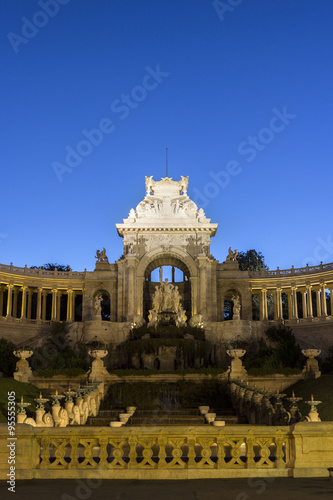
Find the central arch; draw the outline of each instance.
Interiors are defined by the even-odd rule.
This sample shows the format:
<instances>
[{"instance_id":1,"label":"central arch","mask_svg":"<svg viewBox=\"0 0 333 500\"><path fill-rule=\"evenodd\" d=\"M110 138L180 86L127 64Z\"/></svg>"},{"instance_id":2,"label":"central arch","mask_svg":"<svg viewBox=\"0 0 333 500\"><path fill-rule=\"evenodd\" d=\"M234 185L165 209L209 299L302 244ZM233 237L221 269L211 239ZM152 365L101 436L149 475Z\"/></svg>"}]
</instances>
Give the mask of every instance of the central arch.
<instances>
[{"instance_id":1,"label":"central arch","mask_svg":"<svg viewBox=\"0 0 333 500\"><path fill-rule=\"evenodd\" d=\"M159 251L154 251L144 257L139 264L137 270L137 275L142 284L142 315L147 320L149 311L152 307L152 297L160 280L152 280L151 275L154 270L166 266L171 266L172 268L179 269L182 273L182 278L180 281L179 277L173 281L178 288L181 296L182 304L186 312L188 320L193 313L193 287L192 278L196 278L197 274L197 268L192 258L182 250L178 249L173 249L163 250L159 249Z\"/></svg>"}]
</instances>

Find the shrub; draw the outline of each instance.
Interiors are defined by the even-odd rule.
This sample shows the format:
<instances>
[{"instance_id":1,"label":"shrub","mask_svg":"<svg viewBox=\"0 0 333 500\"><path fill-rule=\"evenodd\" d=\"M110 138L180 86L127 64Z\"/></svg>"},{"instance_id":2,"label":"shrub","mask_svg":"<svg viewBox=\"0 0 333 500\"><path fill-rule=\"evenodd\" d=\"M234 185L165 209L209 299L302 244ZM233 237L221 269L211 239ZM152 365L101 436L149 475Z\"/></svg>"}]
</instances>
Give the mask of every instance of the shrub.
<instances>
[{"instance_id":1,"label":"shrub","mask_svg":"<svg viewBox=\"0 0 333 500\"><path fill-rule=\"evenodd\" d=\"M0 338L0 371L2 372L4 377L12 377L16 367L16 362L18 361L12 352L16 349L14 344L4 338Z\"/></svg>"}]
</instances>

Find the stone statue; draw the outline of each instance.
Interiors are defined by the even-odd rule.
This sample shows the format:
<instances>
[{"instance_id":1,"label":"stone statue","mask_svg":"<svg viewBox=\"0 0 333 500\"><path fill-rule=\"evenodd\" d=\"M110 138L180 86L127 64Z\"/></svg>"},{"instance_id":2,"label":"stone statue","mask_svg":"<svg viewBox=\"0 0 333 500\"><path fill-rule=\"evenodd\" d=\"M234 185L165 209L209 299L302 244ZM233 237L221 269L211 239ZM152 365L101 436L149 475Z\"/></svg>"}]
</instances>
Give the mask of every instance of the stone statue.
<instances>
[{"instance_id":1,"label":"stone statue","mask_svg":"<svg viewBox=\"0 0 333 500\"><path fill-rule=\"evenodd\" d=\"M103 299L101 294L97 294L94 300L94 316L99 318L100 320L101 318L101 303L102 299Z\"/></svg>"},{"instance_id":2,"label":"stone statue","mask_svg":"<svg viewBox=\"0 0 333 500\"><path fill-rule=\"evenodd\" d=\"M226 256L226 261L236 261L237 259L238 254L238 250L235 250L234 253L231 249L231 247L229 247L228 254L227 258Z\"/></svg>"},{"instance_id":3,"label":"stone statue","mask_svg":"<svg viewBox=\"0 0 333 500\"><path fill-rule=\"evenodd\" d=\"M181 182L180 184L184 195L187 195L188 182L189 176L186 177L182 176L181 177Z\"/></svg>"},{"instance_id":4,"label":"stone statue","mask_svg":"<svg viewBox=\"0 0 333 500\"><path fill-rule=\"evenodd\" d=\"M148 176L150 177L145 176L145 177L146 195L150 195L154 182L153 180L153 176Z\"/></svg>"},{"instance_id":5,"label":"stone statue","mask_svg":"<svg viewBox=\"0 0 333 500\"><path fill-rule=\"evenodd\" d=\"M178 327L187 325L186 324L187 317L185 311L181 308L180 307L177 313L176 326Z\"/></svg>"},{"instance_id":6,"label":"stone statue","mask_svg":"<svg viewBox=\"0 0 333 500\"><path fill-rule=\"evenodd\" d=\"M162 318L163 313L167 313L174 317L177 326L185 325L187 319L186 314L181 304L181 297L177 286L175 286L166 279L159 284L159 285L155 287L155 292L152 298L152 308L149 312L149 326L157 326L159 319L159 314Z\"/></svg>"},{"instance_id":7,"label":"stone statue","mask_svg":"<svg viewBox=\"0 0 333 500\"><path fill-rule=\"evenodd\" d=\"M233 295L231 300L233 301L233 319L238 320L240 320L240 312L241 308L240 299L238 295Z\"/></svg>"},{"instance_id":8,"label":"stone statue","mask_svg":"<svg viewBox=\"0 0 333 500\"><path fill-rule=\"evenodd\" d=\"M163 295L162 291L160 287L156 286L155 289L155 291L152 302L153 310L157 312L158 312L162 309L163 305Z\"/></svg>"},{"instance_id":9,"label":"stone statue","mask_svg":"<svg viewBox=\"0 0 333 500\"><path fill-rule=\"evenodd\" d=\"M180 308L180 296L179 291L177 286L175 286L172 291L171 293L172 299L172 308L177 314Z\"/></svg>"},{"instance_id":10,"label":"stone statue","mask_svg":"<svg viewBox=\"0 0 333 500\"><path fill-rule=\"evenodd\" d=\"M104 262L108 263L109 262L107 257L106 255L106 251L104 247L102 251L97 250L95 258L97 259L97 262Z\"/></svg>"},{"instance_id":11,"label":"stone statue","mask_svg":"<svg viewBox=\"0 0 333 500\"><path fill-rule=\"evenodd\" d=\"M168 279L166 278L164 283L162 283L163 289L163 310L172 310L173 312L177 312L173 310L173 295L174 287L172 284L168 283Z\"/></svg>"}]
</instances>

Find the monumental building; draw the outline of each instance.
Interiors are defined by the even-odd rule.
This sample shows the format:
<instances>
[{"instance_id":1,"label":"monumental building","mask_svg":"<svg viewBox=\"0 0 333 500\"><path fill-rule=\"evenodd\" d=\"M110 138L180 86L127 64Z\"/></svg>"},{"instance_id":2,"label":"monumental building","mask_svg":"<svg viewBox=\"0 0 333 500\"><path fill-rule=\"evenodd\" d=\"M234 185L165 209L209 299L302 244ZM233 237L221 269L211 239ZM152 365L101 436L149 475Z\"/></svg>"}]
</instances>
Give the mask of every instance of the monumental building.
<instances>
[{"instance_id":1,"label":"monumental building","mask_svg":"<svg viewBox=\"0 0 333 500\"><path fill-rule=\"evenodd\" d=\"M260 338L269 324L281 322L291 326L301 346L311 344L324 350L333 343L333 263L296 269L257 271L240 271L237 259L237 251L230 248L224 262L217 261L210 251L211 239L219 228L187 195L188 177L182 177L178 182L167 177L155 182L152 177L145 177L145 196L121 223L116 224L117 233L123 240L123 254L116 262L110 263L105 249L97 251L95 271L68 272L52 271L0 264L0 335L19 345L33 343L41 337L53 321L66 321L70 323L72 340L87 342L96 337L107 344L123 342L128 336L131 327L151 321L154 294L163 281L163 268L170 265L172 270L171 283L181 299L183 317L189 324L203 326L208 340L213 343L228 343L236 339L248 340Z\"/></svg>"}]
</instances>

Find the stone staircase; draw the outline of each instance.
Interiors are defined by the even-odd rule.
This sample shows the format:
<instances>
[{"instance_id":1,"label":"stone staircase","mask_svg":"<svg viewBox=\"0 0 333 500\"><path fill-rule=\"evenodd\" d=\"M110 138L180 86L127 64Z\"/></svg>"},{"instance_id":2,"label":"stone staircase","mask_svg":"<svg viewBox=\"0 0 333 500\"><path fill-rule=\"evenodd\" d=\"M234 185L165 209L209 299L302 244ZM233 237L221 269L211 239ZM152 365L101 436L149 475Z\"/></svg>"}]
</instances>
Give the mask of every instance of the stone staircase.
<instances>
[{"instance_id":1,"label":"stone staircase","mask_svg":"<svg viewBox=\"0 0 333 500\"><path fill-rule=\"evenodd\" d=\"M133 416L128 419L126 426L157 426L161 425L165 426L172 425L189 425L193 426L208 425L204 417L197 408L184 408L180 409L163 409L141 410L136 410ZM100 410L98 417L89 417L86 425L97 426L109 426L110 421L118 421L119 413L124 412L123 408L108 410ZM226 424L230 424L247 423L237 417L234 410L230 408L222 408L218 409L210 409L210 411L217 414L216 420L224 420Z\"/></svg>"}]
</instances>

